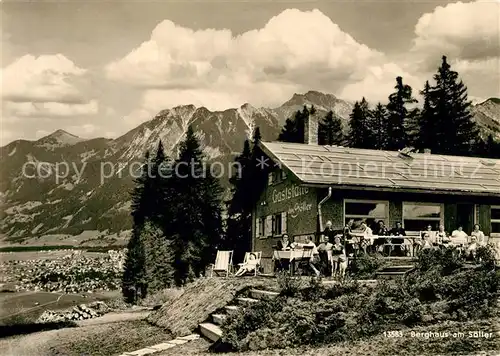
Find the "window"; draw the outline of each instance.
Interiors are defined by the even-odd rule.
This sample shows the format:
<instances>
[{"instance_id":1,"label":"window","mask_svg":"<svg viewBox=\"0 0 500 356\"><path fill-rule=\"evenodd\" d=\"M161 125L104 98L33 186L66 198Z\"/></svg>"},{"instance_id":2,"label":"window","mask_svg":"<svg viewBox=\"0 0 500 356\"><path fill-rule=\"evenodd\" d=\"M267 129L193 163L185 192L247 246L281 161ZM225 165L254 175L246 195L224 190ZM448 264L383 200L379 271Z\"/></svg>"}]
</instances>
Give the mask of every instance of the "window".
<instances>
[{"instance_id":1,"label":"window","mask_svg":"<svg viewBox=\"0 0 500 356\"><path fill-rule=\"evenodd\" d=\"M280 183L286 180L287 176L286 172L283 170L279 170L277 171L269 172L268 175L268 185L271 185Z\"/></svg>"},{"instance_id":2,"label":"window","mask_svg":"<svg viewBox=\"0 0 500 356\"><path fill-rule=\"evenodd\" d=\"M265 237L265 229L266 217L261 217L257 219L256 233L256 237L263 238Z\"/></svg>"},{"instance_id":3,"label":"window","mask_svg":"<svg viewBox=\"0 0 500 356\"><path fill-rule=\"evenodd\" d=\"M441 204L427 203L418 203L413 202L409 203L403 203L403 226L408 231L422 231L426 229L427 225L431 224L433 230L437 230L443 219L442 217L443 211Z\"/></svg>"},{"instance_id":4,"label":"window","mask_svg":"<svg viewBox=\"0 0 500 356\"><path fill-rule=\"evenodd\" d=\"M285 233L286 233L286 212L276 214L272 216L272 235L274 236L281 235Z\"/></svg>"},{"instance_id":5,"label":"window","mask_svg":"<svg viewBox=\"0 0 500 356\"><path fill-rule=\"evenodd\" d=\"M500 235L500 206L492 206L491 209L491 234Z\"/></svg>"},{"instance_id":6,"label":"window","mask_svg":"<svg viewBox=\"0 0 500 356\"><path fill-rule=\"evenodd\" d=\"M379 220L382 220L387 226L388 222L388 202L382 201L374 201L352 200L345 200L344 205L345 224L351 219L354 219L353 231L359 228L362 221L366 221L367 225L373 229Z\"/></svg>"},{"instance_id":7,"label":"window","mask_svg":"<svg viewBox=\"0 0 500 356\"><path fill-rule=\"evenodd\" d=\"M268 173L268 185L273 185L275 182L274 178L274 174L275 173L272 172Z\"/></svg>"}]
</instances>

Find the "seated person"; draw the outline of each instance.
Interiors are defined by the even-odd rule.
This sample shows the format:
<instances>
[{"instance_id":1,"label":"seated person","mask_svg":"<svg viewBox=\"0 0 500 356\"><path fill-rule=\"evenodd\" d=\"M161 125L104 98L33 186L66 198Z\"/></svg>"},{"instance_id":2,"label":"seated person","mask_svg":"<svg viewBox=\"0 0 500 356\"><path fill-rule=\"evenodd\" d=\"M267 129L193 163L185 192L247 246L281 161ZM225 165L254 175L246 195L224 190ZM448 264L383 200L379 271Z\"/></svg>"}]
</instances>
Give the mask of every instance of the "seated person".
<instances>
[{"instance_id":1,"label":"seated person","mask_svg":"<svg viewBox=\"0 0 500 356\"><path fill-rule=\"evenodd\" d=\"M467 242L468 237L466 233L463 231L463 227L461 226L460 226L455 230L453 231L450 238L452 243L455 244L461 245L465 245Z\"/></svg>"},{"instance_id":2,"label":"seated person","mask_svg":"<svg viewBox=\"0 0 500 356\"><path fill-rule=\"evenodd\" d=\"M289 238L287 234L285 234L281 237L283 238L277 242L277 249L280 250L289 250L292 248L292 244L289 240Z\"/></svg>"},{"instance_id":3,"label":"seated person","mask_svg":"<svg viewBox=\"0 0 500 356\"><path fill-rule=\"evenodd\" d=\"M361 246L363 249L366 254L367 247L371 245L372 245L373 234L373 230L367 225L366 221L361 222L361 226L360 231L364 234L363 238L361 242Z\"/></svg>"},{"instance_id":4,"label":"seated person","mask_svg":"<svg viewBox=\"0 0 500 356\"><path fill-rule=\"evenodd\" d=\"M317 268L316 266L319 265L320 261L318 249L315 244L312 240L311 236L308 236L305 244L303 244L304 247L309 246L307 247L312 247L312 254L311 258L309 262L309 265L314 272L318 277L320 276L320 272Z\"/></svg>"},{"instance_id":5,"label":"seated person","mask_svg":"<svg viewBox=\"0 0 500 356\"><path fill-rule=\"evenodd\" d=\"M483 232L481 231L479 223L474 225L474 229L472 232L470 237L475 236L478 244L480 245L478 246L485 246L486 244L486 238Z\"/></svg>"},{"instance_id":6,"label":"seated person","mask_svg":"<svg viewBox=\"0 0 500 356\"><path fill-rule=\"evenodd\" d=\"M235 274L235 276L242 276L247 273L252 272L254 272L256 268L258 262L256 254L252 253L251 252L246 263L242 264L239 269Z\"/></svg>"},{"instance_id":7,"label":"seated person","mask_svg":"<svg viewBox=\"0 0 500 356\"><path fill-rule=\"evenodd\" d=\"M445 230L445 229L444 225L439 225L439 229L436 235L436 244L441 245L441 244L446 246L447 244L448 246L451 241L451 240Z\"/></svg>"},{"instance_id":8,"label":"seated person","mask_svg":"<svg viewBox=\"0 0 500 356\"><path fill-rule=\"evenodd\" d=\"M420 246L421 250L422 249L432 248L432 241L435 236L435 234L433 230L432 229L432 225L429 224L426 229L426 230L421 232L421 239L420 241L416 241L416 244Z\"/></svg>"},{"instance_id":9,"label":"seated person","mask_svg":"<svg viewBox=\"0 0 500 356\"><path fill-rule=\"evenodd\" d=\"M388 236L389 232L385 225L384 221L380 220L379 220L374 232L375 235L382 236ZM374 241L375 250L377 250L381 253L383 249L383 245L389 240L385 239L379 238Z\"/></svg>"},{"instance_id":10,"label":"seated person","mask_svg":"<svg viewBox=\"0 0 500 356\"><path fill-rule=\"evenodd\" d=\"M401 237L406 235L405 229L402 227L402 223L400 222L396 222L395 227L389 231L389 235L392 236L396 236ZM404 243L404 239L400 238L393 238L392 237L391 242L396 245L394 248L396 252L396 253L400 254L404 253L401 245Z\"/></svg>"},{"instance_id":11,"label":"seated person","mask_svg":"<svg viewBox=\"0 0 500 356\"><path fill-rule=\"evenodd\" d=\"M475 259L476 255L477 249L479 246L477 242L477 238L475 236L471 236L471 241L467 247L465 254L466 259Z\"/></svg>"}]
</instances>

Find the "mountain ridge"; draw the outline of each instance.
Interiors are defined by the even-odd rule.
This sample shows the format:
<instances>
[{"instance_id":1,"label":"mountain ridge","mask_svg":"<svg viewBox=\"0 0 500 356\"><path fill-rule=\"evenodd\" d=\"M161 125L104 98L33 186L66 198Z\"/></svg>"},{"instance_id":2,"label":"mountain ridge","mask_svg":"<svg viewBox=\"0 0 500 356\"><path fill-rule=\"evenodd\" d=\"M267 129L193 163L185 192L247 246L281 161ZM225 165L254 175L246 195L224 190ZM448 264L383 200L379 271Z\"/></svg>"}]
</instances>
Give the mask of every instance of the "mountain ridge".
<instances>
[{"instance_id":1,"label":"mountain ridge","mask_svg":"<svg viewBox=\"0 0 500 356\"><path fill-rule=\"evenodd\" d=\"M259 126L264 140L271 141L276 139L286 119L306 105L315 105L320 116L332 109L341 119L346 130L352 104L329 94L313 91L296 95L277 108L258 108L246 103L236 108L214 111L192 105L183 105L160 111L152 118L114 139L100 137L88 139L83 139L63 130L58 130L36 141L16 140L0 148L0 162L3 168L0 174L0 200L2 204L0 211L0 233L6 235L9 241L37 240L40 236L54 234L77 235L85 231L95 231L117 233L130 230L130 192L133 187L133 180L144 157L145 151L155 152L158 142L161 138L167 155L174 156L188 126L192 125L199 138L204 152L211 161L217 160L224 166L229 165L242 148L244 140L251 138L254 127ZM493 101L486 101L473 107L475 118L486 132L493 132L500 137L500 121L497 104ZM227 176L222 183L228 187ZM24 166L29 168L27 172L23 172Z\"/></svg>"}]
</instances>

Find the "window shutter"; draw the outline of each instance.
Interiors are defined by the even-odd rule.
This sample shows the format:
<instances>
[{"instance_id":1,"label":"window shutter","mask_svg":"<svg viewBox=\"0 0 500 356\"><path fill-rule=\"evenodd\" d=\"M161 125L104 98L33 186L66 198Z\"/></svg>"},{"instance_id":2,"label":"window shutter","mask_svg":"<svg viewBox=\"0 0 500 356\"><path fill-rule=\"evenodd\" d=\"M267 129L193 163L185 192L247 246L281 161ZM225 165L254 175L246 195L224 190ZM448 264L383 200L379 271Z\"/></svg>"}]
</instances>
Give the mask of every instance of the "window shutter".
<instances>
[{"instance_id":1,"label":"window shutter","mask_svg":"<svg viewBox=\"0 0 500 356\"><path fill-rule=\"evenodd\" d=\"M266 218L265 225L264 234L263 232L264 237L266 237L272 235L272 216L267 216Z\"/></svg>"},{"instance_id":2,"label":"window shutter","mask_svg":"<svg viewBox=\"0 0 500 356\"><path fill-rule=\"evenodd\" d=\"M268 175L268 185L272 185L273 183L273 174L271 171Z\"/></svg>"},{"instance_id":3,"label":"window shutter","mask_svg":"<svg viewBox=\"0 0 500 356\"><path fill-rule=\"evenodd\" d=\"M260 218L256 217L255 220L255 236L257 239L260 235Z\"/></svg>"},{"instance_id":4,"label":"window shutter","mask_svg":"<svg viewBox=\"0 0 500 356\"><path fill-rule=\"evenodd\" d=\"M282 214L281 212L281 233L283 234L287 233L287 212L283 212Z\"/></svg>"}]
</instances>

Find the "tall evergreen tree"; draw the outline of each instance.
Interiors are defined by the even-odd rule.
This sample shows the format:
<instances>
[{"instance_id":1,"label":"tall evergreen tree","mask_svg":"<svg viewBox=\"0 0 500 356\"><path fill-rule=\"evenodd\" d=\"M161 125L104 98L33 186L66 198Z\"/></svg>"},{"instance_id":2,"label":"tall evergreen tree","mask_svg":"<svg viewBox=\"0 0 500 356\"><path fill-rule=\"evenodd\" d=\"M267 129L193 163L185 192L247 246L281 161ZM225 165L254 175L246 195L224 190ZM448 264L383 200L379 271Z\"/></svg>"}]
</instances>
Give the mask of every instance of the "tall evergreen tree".
<instances>
[{"instance_id":1,"label":"tall evergreen tree","mask_svg":"<svg viewBox=\"0 0 500 356\"><path fill-rule=\"evenodd\" d=\"M387 111L384 106L379 102L371 113L370 118L370 124L372 135L373 149L384 149L388 146L387 123Z\"/></svg>"},{"instance_id":2,"label":"tall evergreen tree","mask_svg":"<svg viewBox=\"0 0 500 356\"><path fill-rule=\"evenodd\" d=\"M133 222L134 228L140 228L143 224L146 218L150 215L148 202L151 196L151 191L149 183L149 174L151 166L150 157L149 151L146 151L145 157L145 161L140 169L140 173L138 177L134 179L134 188L131 194L132 203L131 205Z\"/></svg>"},{"instance_id":3,"label":"tall evergreen tree","mask_svg":"<svg viewBox=\"0 0 500 356\"><path fill-rule=\"evenodd\" d=\"M190 125L187 131L185 140L180 143L179 157L174 163L175 173L172 179L172 186L178 197L175 202L175 218L172 219L173 233L169 238L172 242L175 269L174 278L177 285L181 285L203 273L206 267L215 258L215 252L220 245L222 234L222 217L221 200L222 190L217 179L211 174L211 170L201 150L199 143Z\"/></svg>"},{"instance_id":4,"label":"tall evergreen tree","mask_svg":"<svg viewBox=\"0 0 500 356\"><path fill-rule=\"evenodd\" d=\"M358 148L373 148L370 143L373 136L372 129L370 125L370 111L366 100L363 96L361 102L355 102L353 109L350 115L349 127L349 131L347 141L349 147Z\"/></svg>"},{"instance_id":5,"label":"tall evergreen tree","mask_svg":"<svg viewBox=\"0 0 500 356\"><path fill-rule=\"evenodd\" d=\"M297 111L293 118L288 118L285 123L285 125L282 130L278 138L278 141L300 143L304 143L304 127L305 119L309 117L309 115L313 115L317 112L313 105L311 108L307 108L307 106L304 106L302 111Z\"/></svg>"},{"instance_id":6,"label":"tall evergreen tree","mask_svg":"<svg viewBox=\"0 0 500 356\"><path fill-rule=\"evenodd\" d=\"M122 295L127 303L137 303L138 300L146 297L147 293L147 282L146 259L144 244L141 238L140 230L134 228L131 238L128 243L124 266L124 270L122 278Z\"/></svg>"},{"instance_id":7,"label":"tall evergreen tree","mask_svg":"<svg viewBox=\"0 0 500 356\"><path fill-rule=\"evenodd\" d=\"M173 254L170 247L171 242L167 240L161 227L157 223L147 220L141 232L141 241L143 241L146 259L145 264L145 272L147 284L147 289L148 293L154 292L166 288L171 287L173 283L174 278Z\"/></svg>"},{"instance_id":8,"label":"tall evergreen tree","mask_svg":"<svg viewBox=\"0 0 500 356\"><path fill-rule=\"evenodd\" d=\"M321 145L343 145L345 140L343 130L341 119L337 116L330 110L326 115L322 122L319 123L318 130L318 143Z\"/></svg>"},{"instance_id":9,"label":"tall evergreen tree","mask_svg":"<svg viewBox=\"0 0 500 356\"><path fill-rule=\"evenodd\" d=\"M150 209L150 220L161 225L165 228L168 227L168 220L170 219L171 195L175 192L172 192L169 185L170 179L172 176L172 163L169 158L165 155L164 148L162 141L160 139L156 154L151 163L151 173L149 179L149 185L151 189L151 195L149 203Z\"/></svg>"},{"instance_id":10,"label":"tall evergreen tree","mask_svg":"<svg viewBox=\"0 0 500 356\"><path fill-rule=\"evenodd\" d=\"M238 169L229 180L232 186L232 197L229 203L225 245L230 249L234 251L233 259L237 261L243 260L245 252L250 249L251 241L251 218L253 197L252 192L253 182L252 178L253 174L252 169L256 168L252 164L252 153L249 140L246 140L241 154L235 158L236 166Z\"/></svg>"},{"instance_id":11,"label":"tall evergreen tree","mask_svg":"<svg viewBox=\"0 0 500 356\"><path fill-rule=\"evenodd\" d=\"M431 95L431 87L428 81L426 81L424 88L420 93L424 99L424 103L418 119L419 127L419 133L415 145L419 150L428 149L437 152L437 146L442 139L441 133L437 131L436 112Z\"/></svg>"},{"instance_id":12,"label":"tall evergreen tree","mask_svg":"<svg viewBox=\"0 0 500 356\"><path fill-rule=\"evenodd\" d=\"M408 85L403 84L403 80L400 76L396 78L396 85L395 87L396 91L389 96L389 101L386 107L388 112L388 118L387 133L389 140L386 148L390 150L398 150L407 146L409 142L409 138L406 131L406 124L408 117L408 111L406 104L416 103L417 101L412 95L412 88Z\"/></svg>"},{"instance_id":13,"label":"tall evergreen tree","mask_svg":"<svg viewBox=\"0 0 500 356\"><path fill-rule=\"evenodd\" d=\"M467 88L459 78L458 73L452 70L450 65L448 64L446 56L443 56L441 65L434 77L436 84L431 89L429 93L429 98L435 122L432 126L435 128L434 134L435 136L434 152L442 154L469 155L480 140L479 131L472 119L472 115L470 111L471 103L468 99L467 92Z\"/></svg>"}]
</instances>

